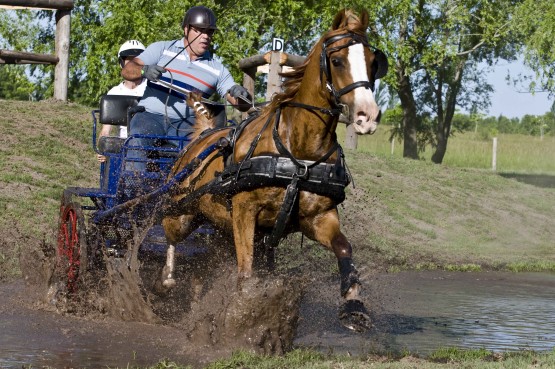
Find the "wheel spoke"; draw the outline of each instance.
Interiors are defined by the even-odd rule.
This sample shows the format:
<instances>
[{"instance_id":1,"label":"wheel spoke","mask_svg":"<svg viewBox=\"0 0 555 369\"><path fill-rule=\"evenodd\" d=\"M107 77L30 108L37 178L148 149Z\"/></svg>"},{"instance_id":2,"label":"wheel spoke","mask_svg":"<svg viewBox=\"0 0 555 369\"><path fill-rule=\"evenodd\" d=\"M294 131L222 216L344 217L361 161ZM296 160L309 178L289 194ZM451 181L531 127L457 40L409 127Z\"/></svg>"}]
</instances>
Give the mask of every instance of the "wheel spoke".
<instances>
[{"instance_id":1,"label":"wheel spoke","mask_svg":"<svg viewBox=\"0 0 555 369\"><path fill-rule=\"evenodd\" d=\"M80 215L72 204L62 207L58 240L58 264L65 275L68 292L72 293L76 292L80 266L80 219Z\"/></svg>"}]
</instances>

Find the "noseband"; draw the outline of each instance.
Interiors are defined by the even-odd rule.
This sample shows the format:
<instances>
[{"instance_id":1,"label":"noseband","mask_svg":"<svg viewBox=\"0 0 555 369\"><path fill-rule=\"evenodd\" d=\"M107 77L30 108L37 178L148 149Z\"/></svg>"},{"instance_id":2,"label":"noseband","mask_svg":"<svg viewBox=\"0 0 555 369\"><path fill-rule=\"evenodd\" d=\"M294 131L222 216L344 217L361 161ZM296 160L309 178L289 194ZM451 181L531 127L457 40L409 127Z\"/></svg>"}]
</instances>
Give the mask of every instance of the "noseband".
<instances>
[{"instance_id":1,"label":"noseband","mask_svg":"<svg viewBox=\"0 0 555 369\"><path fill-rule=\"evenodd\" d=\"M351 46L355 44L360 43L366 47L373 48L368 43L365 37L354 33L348 33L344 34L338 35L329 38L323 43L320 61L320 77L322 81L324 73L326 77L326 87L334 97L335 101L335 106L341 106L340 97L357 88L360 87L368 88L374 91L374 81L357 81L337 91L333 85L329 61L329 55L340 50ZM345 38L350 38L351 40L345 45L334 47L329 47L334 43Z\"/></svg>"}]
</instances>

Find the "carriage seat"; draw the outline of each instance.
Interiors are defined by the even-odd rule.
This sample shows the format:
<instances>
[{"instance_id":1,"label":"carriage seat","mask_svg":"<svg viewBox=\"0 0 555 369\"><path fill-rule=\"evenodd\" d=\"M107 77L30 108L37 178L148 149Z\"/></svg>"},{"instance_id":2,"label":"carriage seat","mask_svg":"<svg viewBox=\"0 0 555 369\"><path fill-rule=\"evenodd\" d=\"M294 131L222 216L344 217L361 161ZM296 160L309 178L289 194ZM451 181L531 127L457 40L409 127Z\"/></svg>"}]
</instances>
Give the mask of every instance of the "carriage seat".
<instances>
[{"instance_id":1,"label":"carriage seat","mask_svg":"<svg viewBox=\"0 0 555 369\"><path fill-rule=\"evenodd\" d=\"M131 117L137 110L137 106L139 98L135 96L119 95L103 95L100 100L99 121L102 124L122 126L127 126ZM107 136L102 136L98 142L98 148L100 152L111 153L120 153L125 140L119 137Z\"/></svg>"},{"instance_id":2,"label":"carriage seat","mask_svg":"<svg viewBox=\"0 0 555 369\"><path fill-rule=\"evenodd\" d=\"M100 117L99 119L101 124L105 124L123 126L128 124L129 110L137 106L139 98L135 96L119 95L102 95L100 102Z\"/></svg>"}]
</instances>

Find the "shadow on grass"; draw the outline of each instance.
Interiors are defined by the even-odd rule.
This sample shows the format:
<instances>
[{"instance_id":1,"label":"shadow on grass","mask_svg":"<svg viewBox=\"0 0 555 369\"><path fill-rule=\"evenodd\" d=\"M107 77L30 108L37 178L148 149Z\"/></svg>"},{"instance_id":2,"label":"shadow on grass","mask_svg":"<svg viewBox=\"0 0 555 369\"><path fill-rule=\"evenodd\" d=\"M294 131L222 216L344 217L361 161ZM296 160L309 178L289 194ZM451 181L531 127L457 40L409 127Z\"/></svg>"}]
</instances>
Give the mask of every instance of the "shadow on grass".
<instances>
[{"instance_id":1,"label":"shadow on grass","mask_svg":"<svg viewBox=\"0 0 555 369\"><path fill-rule=\"evenodd\" d=\"M555 175L530 174L505 173L499 173L500 176L511 179L514 179L520 182L526 183L537 187L548 188L555 188Z\"/></svg>"}]
</instances>

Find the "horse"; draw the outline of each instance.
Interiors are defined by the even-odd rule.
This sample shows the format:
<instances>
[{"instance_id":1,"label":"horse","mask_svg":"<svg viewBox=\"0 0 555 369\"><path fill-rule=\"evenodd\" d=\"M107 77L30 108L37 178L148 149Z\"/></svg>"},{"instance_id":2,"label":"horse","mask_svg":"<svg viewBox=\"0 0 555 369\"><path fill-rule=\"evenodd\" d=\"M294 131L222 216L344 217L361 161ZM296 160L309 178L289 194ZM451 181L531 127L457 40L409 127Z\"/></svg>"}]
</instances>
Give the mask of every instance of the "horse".
<instances>
[{"instance_id":1,"label":"horse","mask_svg":"<svg viewBox=\"0 0 555 369\"><path fill-rule=\"evenodd\" d=\"M345 9L336 14L331 27L312 48L304 63L291 71L282 73L285 79L283 92L274 95L266 106L238 126L213 128L205 111L198 109L195 137L183 150L169 175L169 180L182 170L211 144L220 147L197 164L191 175L185 178L173 192L162 221L168 245L166 263L162 271L162 285L166 288L174 287L175 245L207 220L217 228L230 231L234 239L239 284L253 275L253 262L257 245L261 242L266 246L268 266L272 267L272 250L286 234L298 232L318 242L333 252L338 260L340 279L340 293L344 300L341 311L357 318L369 319L360 297L361 283L352 259L352 248L346 236L341 232L337 206L345 198L344 189L351 179L344 163L344 156L335 133L341 113L347 117L358 135L375 133L381 114L373 93L375 81L386 74L388 66L385 54L368 42L366 31L368 24L368 13L364 10L358 14L351 10Z\"/></svg>"}]
</instances>

